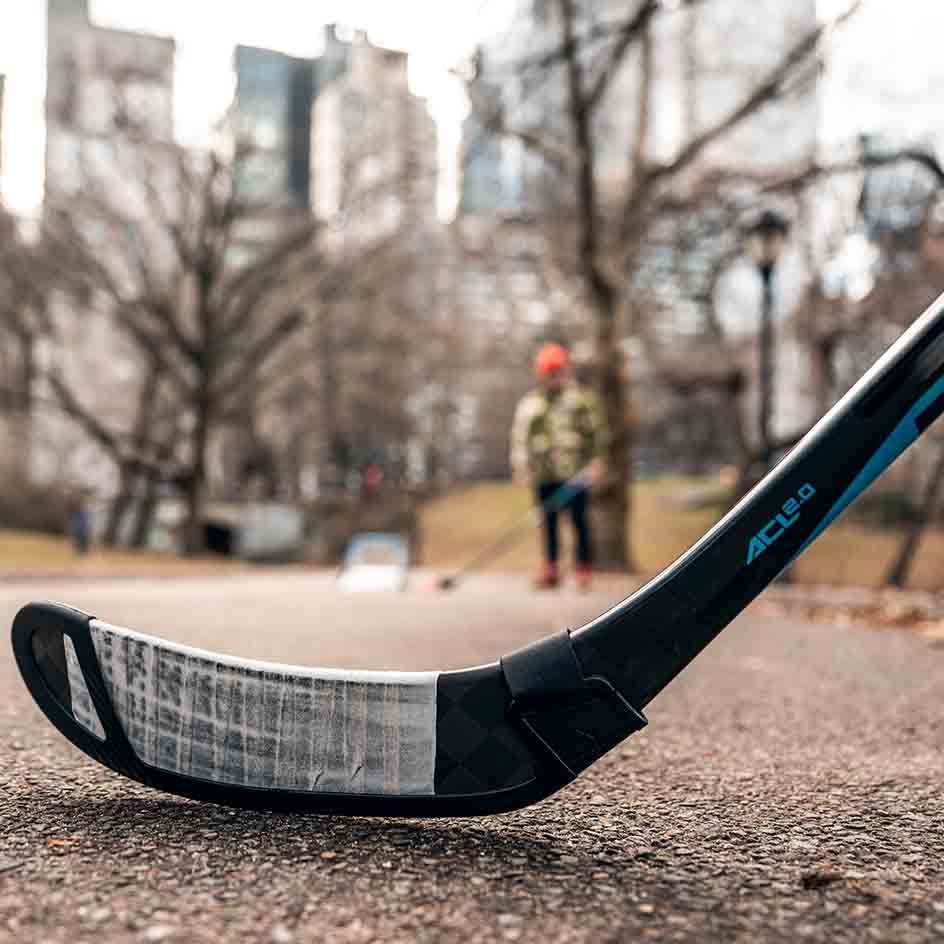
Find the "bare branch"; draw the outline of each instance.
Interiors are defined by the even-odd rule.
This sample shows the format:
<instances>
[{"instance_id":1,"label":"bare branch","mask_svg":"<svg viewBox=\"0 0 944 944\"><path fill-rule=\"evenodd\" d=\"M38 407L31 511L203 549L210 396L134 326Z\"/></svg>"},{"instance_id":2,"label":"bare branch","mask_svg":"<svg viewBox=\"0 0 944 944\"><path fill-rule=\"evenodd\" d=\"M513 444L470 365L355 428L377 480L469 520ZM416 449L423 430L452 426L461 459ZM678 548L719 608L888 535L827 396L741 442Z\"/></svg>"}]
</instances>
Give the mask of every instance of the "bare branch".
<instances>
[{"instance_id":1,"label":"bare branch","mask_svg":"<svg viewBox=\"0 0 944 944\"><path fill-rule=\"evenodd\" d=\"M232 276L222 278L217 300L224 317L220 326L219 336L222 343L228 343L244 331L262 302L280 282L285 282L288 267L293 263L302 262L307 269L312 270L319 259L308 254L313 248L313 241L318 231L317 223L308 222L294 228L292 232L270 245L260 248L254 258L245 264Z\"/></svg>"},{"instance_id":2,"label":"bare branch","mask_svg":"<svg viewBox=\"0 0 944 944\"><path fill-rule=\"evenodd\" d=\"M781 95L785 84L815 51L825 33L844 22L856 12L861 5L862 0L856 0L849 9L833 22L823 24L808 33L793 45L762 81L752 88L747 96L718 121L692 138L681 150L673 160L665 164L652 166L638 186L634 187L627 204L623 219L628 220L648 196L654 184L678 174L698 158L706 148L732 130L769 103Z\"/></svg>"},{"instance_id":3,"label":"bare branch","mask_svg":"<svg viewBox=\"0 0 944 944\"><path fill-rule=\"evenodd\" d=\"M474 111L485 132L517 140L532 152L540 155L549 166L562 173L572 168L572 160L568 151L534 129L516 128L508 123L503 106L500 102L494 105L486 102L478 89L474 80L466 82L466 89Z\"/></svg>"},{"instance_id":4,"label":"bare branch","mask_svg":"<svg viewBox=\"0 0 944 944\"><path fill-rule=\"evenodd\" d=\"M944 166L932 152L916 148L889 149L882 153L868 153L850 160L823 164L814 161L805 168L794 174L765 183L762 188L763 193L796 192L823 178L858 172L871 167L879 167L907 163L915 163L931 173L939 187L944 187Z\"/></svg>"},{"instance_id":5,"label":"bare branch","mask_svg":"<svg viewBox=\"0 0 944 944\"><path fill-rule=\"evenodd\" d=\"M638 97L638 120L631 160L631 181L635 183L645 173L645 160L650 138L652 110L652 94L654 79L653 42L647 19L642 28L641 42L640 79Z\"/></svg>"},{"instance_id":6,"label":"bare branch","mask_svg":"<svg viewBox=\"0 0 944 944\"><path fill-rule=\"evenodd\" d=\"M643 36L654 16L661 6L660 0L644 0L634 16L626 21L620 29L613 47L605 63L585 94L584 106L591 110L595 109L616 75L617 75L632 44Z\"/></svg>"},{"instance_id":7,"label":"bare branch","mask_svg":"<svg viewBox=\"0 0 944 944\"><path fill-rule=\"evenodd\" d=\"M597 255L599 244L599 212L594 161L595 150L592 138L591 116L584 97L584 73L574 39L576 13L573 0L558 0L565 48L569 50L567 61L567 102L574 148L577 158L577 190L579 209L579 254L584 278L590 291L600 302L603 310L611 313L614 301L613 289L599 269Z\"/></svg>"},{"instance_id":8,"label":"bare branch","mask_svg":"<svg viewBox=\"0 0 944 944\"><path fill-rule=\"evenodd\" d=\"M305 323L304 313L298 309L293 309L272 324L259 339L249 346L245 356L245 361L240 363L238 371L226 382L215 388L214 399L224 401L235 393L245 381L244 372L245 364L252 365L253 371L261 368Z\"/></svg>"}]
</instances>

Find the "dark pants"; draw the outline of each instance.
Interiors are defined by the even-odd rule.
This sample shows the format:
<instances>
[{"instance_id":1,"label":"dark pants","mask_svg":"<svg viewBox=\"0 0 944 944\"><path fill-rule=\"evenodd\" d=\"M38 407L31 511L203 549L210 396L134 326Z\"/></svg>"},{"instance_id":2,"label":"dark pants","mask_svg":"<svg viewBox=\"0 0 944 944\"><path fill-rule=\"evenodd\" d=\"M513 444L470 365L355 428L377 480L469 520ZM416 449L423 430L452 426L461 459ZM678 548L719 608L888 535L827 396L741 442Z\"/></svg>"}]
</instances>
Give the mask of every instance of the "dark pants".
<instances>
[{"instance_id":1,"label":"dark pants","mask_svg":"<svg viewBox=\"0 0 944 944\"><path fill-rule=\"evenodd\" d=\"M83 555L89 552L91 540L91 522L89 513L84 511L80 511L73 514L70 524L74 548L77 554Z\"/></svg>"},{"instance_id":2,"label":"dark pants","mask_svg":"<svg viewBox=\"0 0 944 944\"><path fill-rule=\"evenodd\" d=\"M537 495L543 511L545 546L545 558L548 562L557 563L559 556L559 546L558 523L559 513L563 511L570 513L576 534L577 543L576 552L577 564L589 566L592 562L592 554L588 508L588 490L584 487L567 489L555 498L551 499L565 483L562 482L547 482L539 485Z\"/></svg>"}]
</instances>

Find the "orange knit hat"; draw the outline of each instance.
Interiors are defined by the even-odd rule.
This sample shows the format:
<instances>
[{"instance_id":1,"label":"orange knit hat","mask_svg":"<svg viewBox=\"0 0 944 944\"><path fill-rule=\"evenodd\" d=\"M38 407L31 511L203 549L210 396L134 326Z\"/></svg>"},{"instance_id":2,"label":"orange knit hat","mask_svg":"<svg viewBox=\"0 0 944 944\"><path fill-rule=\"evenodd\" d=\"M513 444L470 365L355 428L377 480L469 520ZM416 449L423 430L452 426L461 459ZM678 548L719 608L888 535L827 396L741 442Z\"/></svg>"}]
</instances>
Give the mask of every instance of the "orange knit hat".
<instances>
[{"instance_id":1,"label":"orange knit hat","mask_svg":"<svg viewBox=\"0 0 944 944\"><path fill-rule=\"evenodd\" d=\"M561 345L557 343L546 343L541 348L535 360L535 373L540 378L545 378L552 374L565 369L569 364L569 355L567 350Z\"/></svg>"}]
</instances>

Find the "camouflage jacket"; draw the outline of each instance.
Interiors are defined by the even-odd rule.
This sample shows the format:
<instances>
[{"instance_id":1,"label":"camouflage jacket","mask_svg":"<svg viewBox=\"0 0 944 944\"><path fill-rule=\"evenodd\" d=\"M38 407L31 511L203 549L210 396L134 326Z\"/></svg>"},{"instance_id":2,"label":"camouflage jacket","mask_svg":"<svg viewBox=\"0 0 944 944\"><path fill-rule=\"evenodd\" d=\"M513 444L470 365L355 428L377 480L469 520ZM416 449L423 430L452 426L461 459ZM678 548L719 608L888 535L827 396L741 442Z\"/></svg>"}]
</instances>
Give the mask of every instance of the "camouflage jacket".
<instances>
[{"instance_id":1,"label":"camouflage jacket","mask_svg":"<svg viewBox=\"0 0 944 944\"><path fill-rule=\"evenodd\" d=\"M565 481L580 472L590 461L603 455L606 449L608 437L598 398L590 389L571 383L565 386L556 397L548 397L543 390L534 390L521 399L516 409L511 436L511 463L516 477L529 479L535 483Z\"/></svg>"}]
</instances>

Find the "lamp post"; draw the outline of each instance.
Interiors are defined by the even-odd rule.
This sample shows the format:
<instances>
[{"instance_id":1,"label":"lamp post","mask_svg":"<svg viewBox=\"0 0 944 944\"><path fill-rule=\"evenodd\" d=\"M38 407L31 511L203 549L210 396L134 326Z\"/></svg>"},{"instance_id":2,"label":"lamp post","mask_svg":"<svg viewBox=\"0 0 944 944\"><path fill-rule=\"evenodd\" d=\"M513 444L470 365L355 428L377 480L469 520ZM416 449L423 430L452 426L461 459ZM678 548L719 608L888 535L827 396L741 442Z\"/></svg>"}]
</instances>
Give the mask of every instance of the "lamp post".
<instances>
[{"instance_id":1,"label":"lamp post","mask_svg":"<svg viewBox=\"0 0 944 944\"><path fill-rule=\"evenodd\" d=\"M773 310L774 304L773 283L776 266L781 256L789 229L789 222L775 210L765 210L747 230L747 250L756 265L762 281L763 295L759 339L760 368L759 373L760 398L758 420L760 454L764 472L771 464L772 454L770 428L773 398Z\"/></svg>"}]
</instances>

